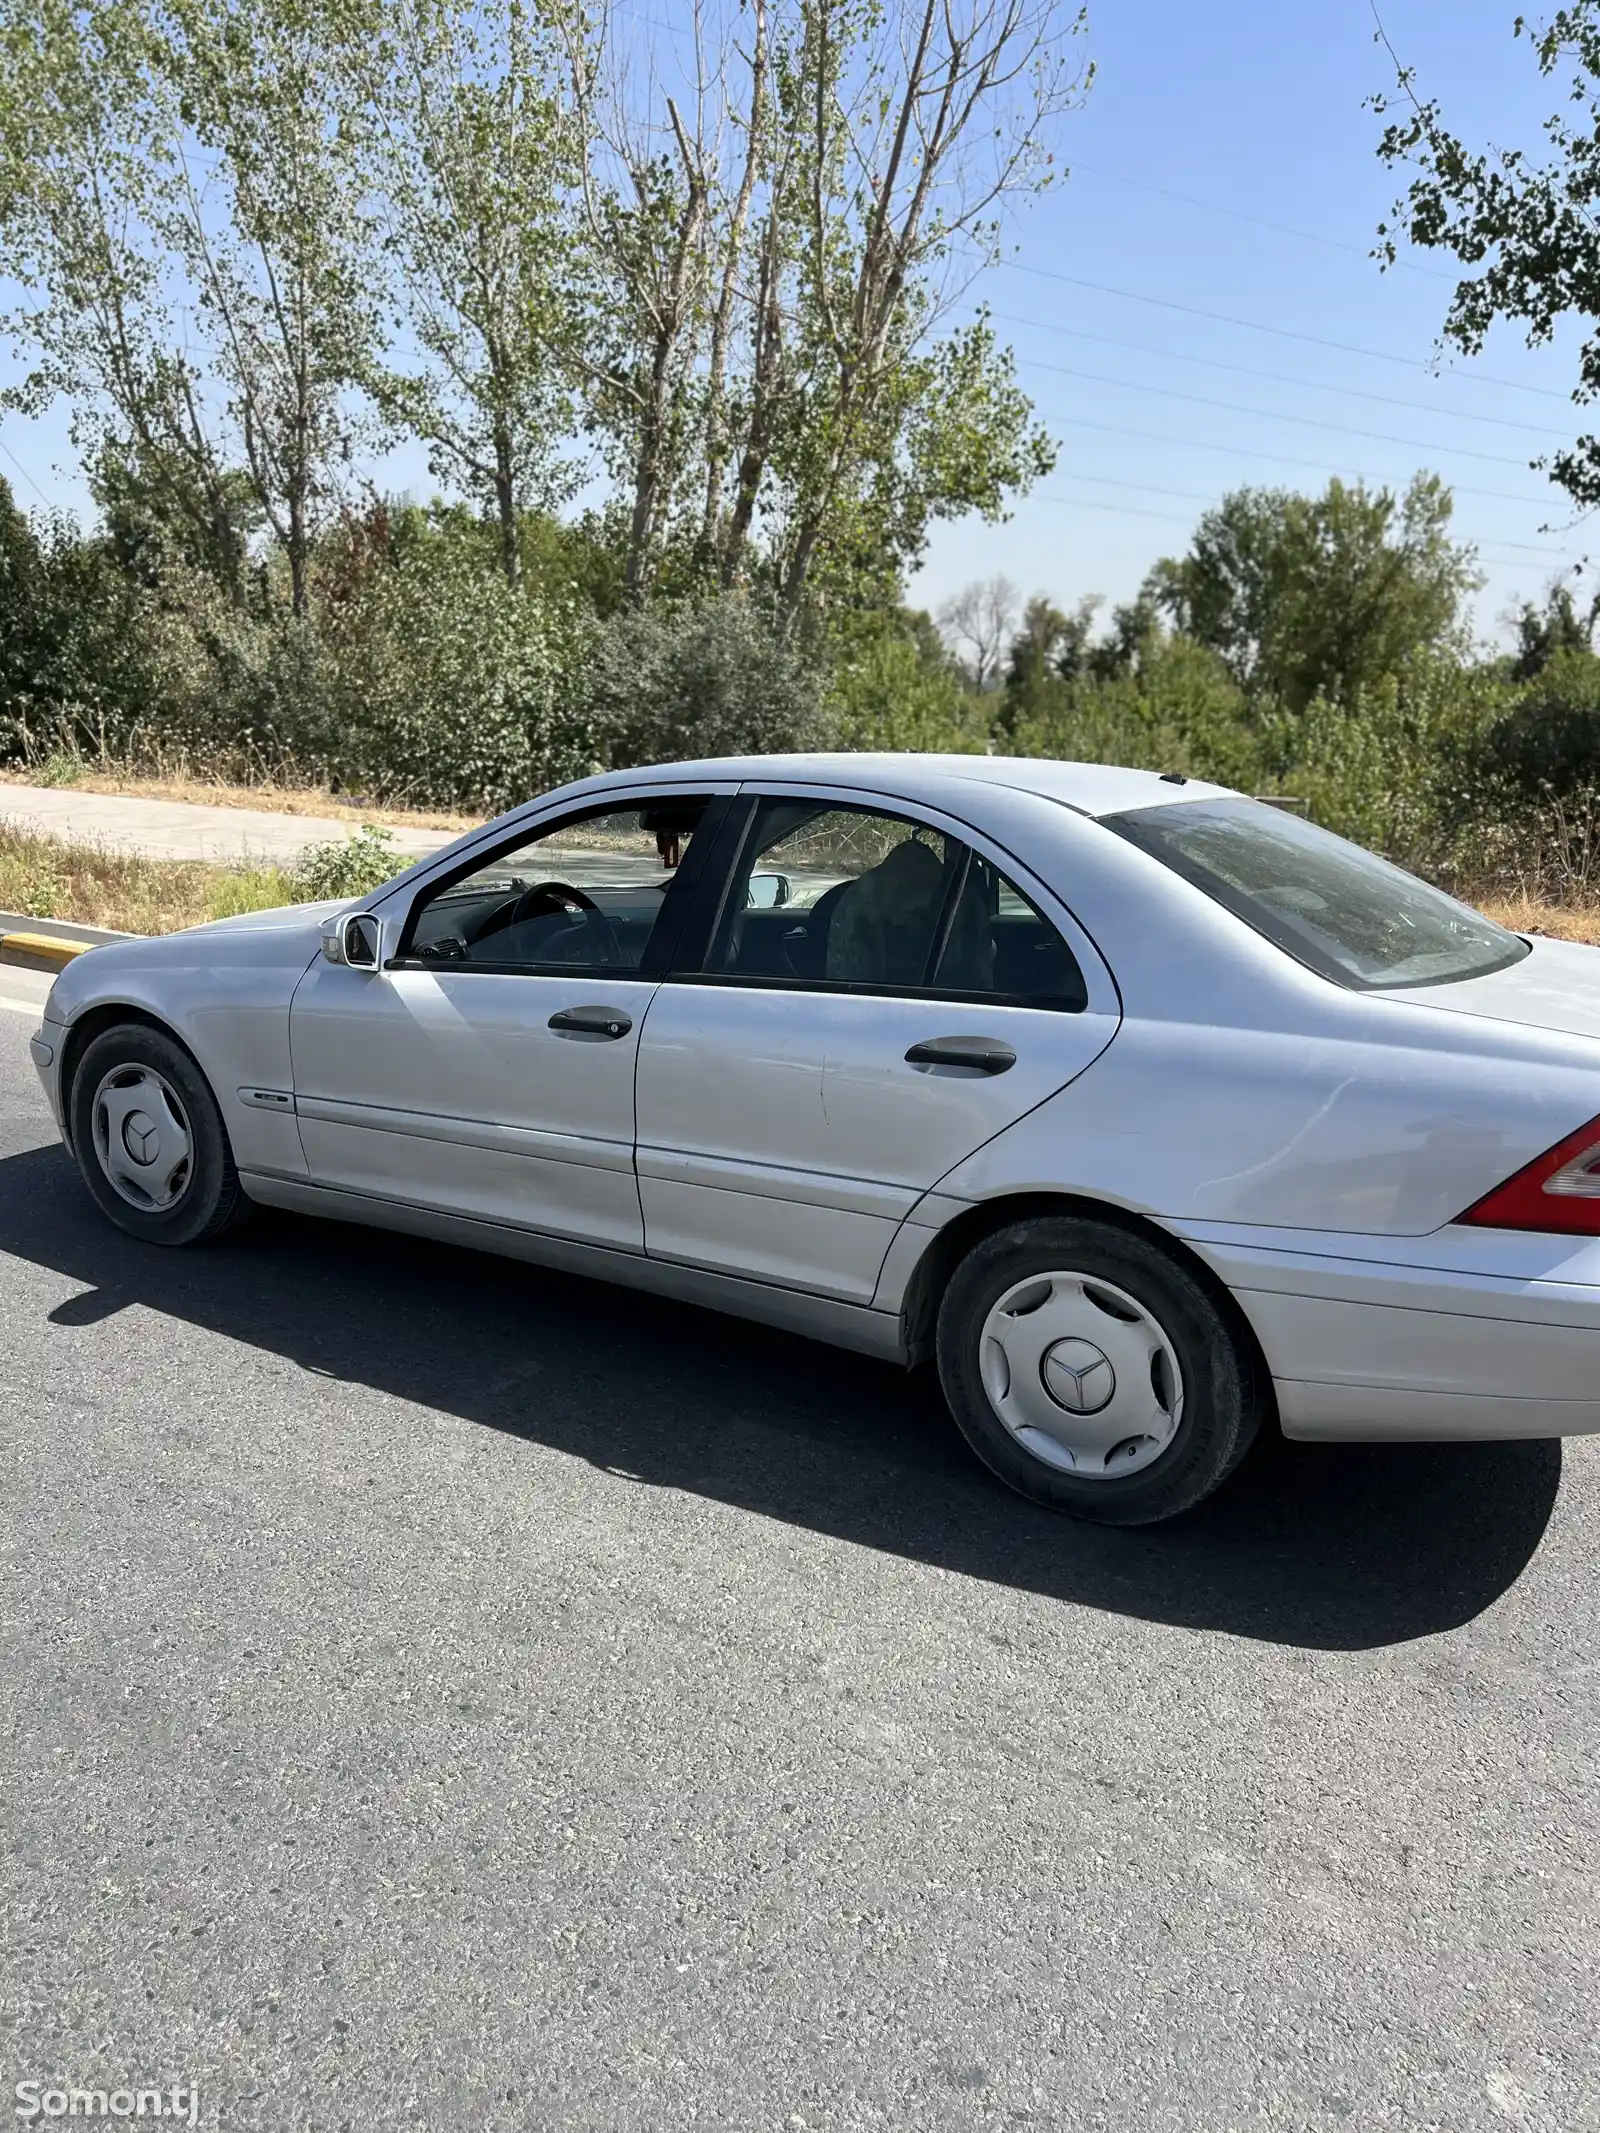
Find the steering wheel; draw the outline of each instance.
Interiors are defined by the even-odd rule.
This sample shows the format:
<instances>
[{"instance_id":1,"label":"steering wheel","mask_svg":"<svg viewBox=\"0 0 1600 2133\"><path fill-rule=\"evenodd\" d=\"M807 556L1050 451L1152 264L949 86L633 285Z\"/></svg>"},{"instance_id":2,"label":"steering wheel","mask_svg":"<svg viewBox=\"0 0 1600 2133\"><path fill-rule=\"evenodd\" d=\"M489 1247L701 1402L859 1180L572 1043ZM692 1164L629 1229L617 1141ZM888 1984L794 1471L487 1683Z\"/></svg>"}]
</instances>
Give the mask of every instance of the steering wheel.
<instances>
[{"instance_id":1,"label":"steering wheel","mask_svg":"<svg viewBox=\"0 0 1600 2133\"><path fill-rule=\"evenodd\" d=\"M586 892L567 883L552 880L530 886L494 914L477 937L479 941L530 920L563 912L596 932L601 952L597 960L612 965L623 961L619 944L607 916Z\"/></svg>"}]
</instances>

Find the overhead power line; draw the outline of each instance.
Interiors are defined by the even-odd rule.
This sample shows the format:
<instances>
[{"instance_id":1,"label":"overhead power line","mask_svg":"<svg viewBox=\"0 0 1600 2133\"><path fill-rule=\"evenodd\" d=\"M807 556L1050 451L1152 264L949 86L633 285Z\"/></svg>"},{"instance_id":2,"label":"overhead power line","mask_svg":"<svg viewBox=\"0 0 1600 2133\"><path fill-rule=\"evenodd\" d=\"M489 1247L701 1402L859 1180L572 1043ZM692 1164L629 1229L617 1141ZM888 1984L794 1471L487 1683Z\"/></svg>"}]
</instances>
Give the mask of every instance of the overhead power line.
<instances>
[{"instance_id":1,"label":"overhead power line","mask_svg":"<svg viewBox=\"0 0 1600 2133\"><path fill-rule=\"evenodd\" d=\"M1486 463L1528 468L1530 461L1515 456L1489 453L1473 448L1368 431L1355 426L1238 403L1232 403L1171 388L1155 386L1066 366L1039 362L1032 367L1073 378L1170 399L1251 418L1286 422L1332 433L1391 444L1428 453L1467 457Z\"/></svg>"},{"instance_id":2,"label":"overhead power line","mask_svg":"<svg viewBox=\"0 0 1600 2133\"><path fill-rule=\"evenodd\" d=\"M1444 418L1512 429L1534 435L1571 441L1571 430L1518 422L1510 418L1441 406L1329 382L1296 377L1177 350L1164 349L1059 324L994 311L990 315L999 322L1092 342L1104 346L1245 376L1255 380L1291 386L1298 389L1329 393ZM1047 368L1036 359L1024 357L1019 360Z\"/></svg>"},{"instance_id":3,"label":"overhead power line","mask_svg":"<svg viewBox=\"0 0 1600 2133\"><path fill-rule=\"evenodd\" d=\"M1325 460L1310 460L1286 454L1195 438L1176 437L1128 426L1075 417L1058 419L1056 427L1066 430L1079 429L1155 443L1183 450L1204 450L1240 458L1264 459L1274 464L1312 470L1326 477L1337 472L1342 479L1366 482L1380 481L1388 487L1405 482L1410 476L1381 476L1330 468ZM1448 484L1454 495L1470 495L1521 505L1534 510L1546 508L1546 500L1452 483Z\"/></svg>"},{"instance_id":4,"label":"overhead power line","mask_svg":"<svg viewBox=\"0 0 1600 2133\"><path fill-rule=\"evenodd\" d=\"M1089 510L1127 515L1191 526L1195 515L1154 510L1145 507L1124 505L1062 496L1039 492L1037 500L1045 503L1066 506L1079 510Z\"/></svg>"},{"instance_id":5,"label":"overhead power line","mask_svg":"<svg viewBox=\"0 0 1600 2133\"><path fill-rule=\"evenodd\" d=\"M51 507L51 500L34 476L22 463L11 450L9 446L0 439L0 450L47 507Z\"/></svg>"},{"instance_id":6,"label":"overhead power line","mask_svg":"<svg viewBox=\"0 0 1600 2133\"><path fill-rule=\"evenodd\" d=\"M1100 294L1250 331L1259 332L1413 370L1428 370L1428 366L1414 358L1351 344L1257 320L1251 320L1097 282L1009 259L1002 264L1011 270ZM1542 397L1555 398L1571 404L1571 394L1482 372L1452 372L1441 373L1466 383L1493 385Z\"/></svg>"},{"instance_id":7,"label":"overhead power line","mask_svg":"<svg viewBox=\"0 0 1600 2133\"><path fill-rule=\"evenodd\" d=\"M1138 493L1196 503L1207 509L1217 508L1224 499L1215 495L1179 490L1159 485L1076 472L1059 475L1064 482L1125 489ZM1481 548L1488 546L1521 551L1555 561L1581 559L1582 551L1556 551L1542 543L1520 542L1496 535L1476 535L1462 528L1460 537ZM1038 500L1066 503L1069 499L1053 496L1041 491Z\"/></svg>"},{"instance_id":8,"label":"overhead power line","mask_svg":"<svg viewBox=\"0 0 1600 2133\"><path fill-rule=\"evenodd\" d=\"M1533 568L1537 561L1558 572L1565 566L1588 560L1578 552L1552 552L1539 549L1530 544L1500 541L1464 533L1461 537L1484 561L1507 568ZM1148 520L1194 526L1194 515L1162 511L1143 506L1121 505L1040 491L1034 501L1074 510L1088 510L1133 516ZM1219 499L1196 499L1214 509ZM1513 550L1526 551L1515 555L1490 552ZM1158 492L1153 493L1180 495L1187 492ZM1066 477L1070 479L1093 479L1089 477ZM1536 562L1527 561L1530 554Z\"/></svg>"},{"instance_id":9,"label":"overhead power line","mask_svg":"<svg viewBox=\"0 0 1600 2133\"><path fill-rule=\"evenodd\" d=\"M1066 175L1081 172L1193 208L1307 242L1339 250L1366 260L1374 258L1371 249L1355 242L1301 229L1215 202L1208 201L1073 159ZM1457 278L1444 270L1413 261L1395 261L1397 267L1435 279L1452 281Z\"/></svg>"}]
</instances>

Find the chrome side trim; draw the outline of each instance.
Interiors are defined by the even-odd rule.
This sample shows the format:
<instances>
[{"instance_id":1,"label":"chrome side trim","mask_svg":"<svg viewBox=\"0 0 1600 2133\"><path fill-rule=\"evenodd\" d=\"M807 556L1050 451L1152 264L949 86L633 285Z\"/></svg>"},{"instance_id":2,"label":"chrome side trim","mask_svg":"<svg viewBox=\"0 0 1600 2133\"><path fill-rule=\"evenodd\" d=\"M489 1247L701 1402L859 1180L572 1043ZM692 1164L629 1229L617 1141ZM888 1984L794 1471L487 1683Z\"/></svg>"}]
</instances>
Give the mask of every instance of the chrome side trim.
<instances>
[{"instance_id":1,"label":"chrome side trim","mask_svg":"<svg viewBox=\"0 0 1600 2133\"><path fill-rule=\"evenodd\" d=\"M376 1131L605 1170L632 1173L633 1144L502 1124L300 1094L295 1103L300 1118L342 1126Z\"/></svg>"},{"instance_id":2,"label":"chrome side trim","mask_svg":"<svg viewBox=\"0 0 1600 2133\"><path fill-rule=\"evenodd\" d=\"M542 1233L436 1211L283 1176L241 1172L241 1184L254 1201L296 1212L361 1223L524 1260L590 1278L622 1284L689 1304L752 1320L885 1360L906 1362L899 1316L771 1285Z\"/></svg>"},{"instance_id":3,"label":"chrome side trim","mask_svg":"<svg viewBox=\"0 0 1600 2133\"><path fill-rule=\"evenodd\" d=\"M699 1153L691 1153L640 1145L635 1154L639 1177L693 1185L900 1221L921 1196L920 1188Z\"/></svg>"}]
</instances>

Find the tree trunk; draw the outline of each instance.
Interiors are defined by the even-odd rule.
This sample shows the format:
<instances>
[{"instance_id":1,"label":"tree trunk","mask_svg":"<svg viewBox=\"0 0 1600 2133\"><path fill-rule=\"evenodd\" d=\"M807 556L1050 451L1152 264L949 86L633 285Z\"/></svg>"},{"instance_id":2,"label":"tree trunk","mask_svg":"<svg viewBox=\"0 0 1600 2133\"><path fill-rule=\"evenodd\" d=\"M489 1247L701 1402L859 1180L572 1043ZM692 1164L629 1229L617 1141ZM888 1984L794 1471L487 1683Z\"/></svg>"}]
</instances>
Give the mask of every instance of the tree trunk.
<instances>
[{"instance_id":1,"label":"tree trunk","mask_svg":"<svg viewBox=\"0 0 1600 2133\"><path fill-rule=\"evenodd\" d=\"M715 555L722 516L722 490L730 449L726 418L726 363L745 228L757 175L765 120L767 0L754 0L755 33L746 159L728 232L721 291L713 324L707 387L707 461L702 537L707 555Z\"/></svg>"},{"instance_id":2,"label":"tree trunk","mask_svg":"<svg viewBox=\"0 0 1600 2133\"><path fill-rule=\"evenodd\" d=\"M704 221L707 194L704 177L685 135L675 104L668 98L668 109L683 162L687 188L667 287L651 307L656 323L652 353L649 390L642 414L624 582L629 602L642 605L648 590L651 552L661 514L664 450L670 419L670 376L687 309L690 271Z\"/></svg>"},{"instance_id":3,"label":"tree trunk","mask_svg":"<svg viewBox=\"0 0 1600 2133\"><path fill-rule=\"evenodd\" d=\"M302 497L298 485L288 500L288 537L286 549L291 585L291 606L294 617L303 618L309 613L308 568L308 539L306 530Z\"/></svg>"},{"instance_id":4,"label":"tree trunk","mask_svg":"<svg viewBox=\"0 0 1600 2133\"><path fill-rule=\"evenodd\" d=\"M509 433L503 423L497 421L494 438L495 457L494 488L500 538L502 567L508 584L515 588L521 581L521 558L512 443Z\"/></svg>"},{"instance_id":5,"label":"tree trunk","mask_svg":"<svg viewBox=\"0 0 1600 2133\"><path fill-rule=\"evenodd\" d=\"M782 385L782 314L778 299L777 224L773 216L763 240L752 385L752 402L734 505L723 542L719 575L723 589L731 589L737 581L766 465L775 401Z\"/></svg>"}]
</instances>

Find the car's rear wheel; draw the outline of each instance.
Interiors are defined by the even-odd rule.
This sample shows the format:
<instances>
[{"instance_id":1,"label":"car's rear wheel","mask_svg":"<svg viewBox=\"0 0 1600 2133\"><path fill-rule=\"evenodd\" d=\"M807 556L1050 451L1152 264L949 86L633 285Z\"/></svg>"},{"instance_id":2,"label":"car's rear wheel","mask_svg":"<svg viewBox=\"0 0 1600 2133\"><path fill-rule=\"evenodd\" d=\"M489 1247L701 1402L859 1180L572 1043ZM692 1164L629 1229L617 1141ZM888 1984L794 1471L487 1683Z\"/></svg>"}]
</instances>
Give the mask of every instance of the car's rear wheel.
<instances>
[{"instance_id":1,"label":"car's rear wheel","mask_svg":"<svg viewBox=\"0 0 1600 2133\"><path fill-rule=\"evenodd\" d=\"M146 1024L128 1023L104 1031L87 1045L75 1069L70 1096L73 1147L86 1185L103 1212L125 1232L148 1241L174 1246L209 1241L236 1225L249 1212L217 1103L190 1054L166 1034Z\"/></svg>"},{"instance_id":2,"label":"car's rear wheel","mask_svg":"<svg viewBox=\"0 0 1600 2133\"><path fill-rule=\"evenodd\" d=\"M1200 1282L1173 1256L1131 1229L1090 1218L1063 1216L1023 1220L982 1240L958 1266L942 1298L936 1334L939 1372L954 1417L972 1449L1002 1480L1037 1502L1085 1519L1120 1525L1154 1523L1198 1504L1224 1481L1244 1456L1259 1425L1263 1393L1254 1356Z\"/></svg>"}]
</instances>

